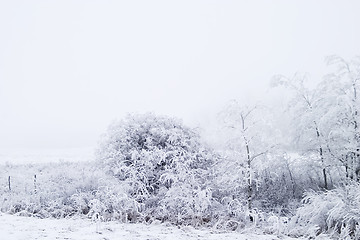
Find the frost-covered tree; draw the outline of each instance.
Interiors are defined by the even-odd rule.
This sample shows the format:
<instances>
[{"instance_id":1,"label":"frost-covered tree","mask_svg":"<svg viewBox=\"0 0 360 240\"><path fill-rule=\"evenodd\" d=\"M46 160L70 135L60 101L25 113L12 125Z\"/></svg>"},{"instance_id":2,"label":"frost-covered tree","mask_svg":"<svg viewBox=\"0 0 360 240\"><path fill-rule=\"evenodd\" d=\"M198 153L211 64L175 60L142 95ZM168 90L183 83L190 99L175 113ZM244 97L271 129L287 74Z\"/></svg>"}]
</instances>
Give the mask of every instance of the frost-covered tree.
<instances>
[{"instance_id":1,"label":"frost-covered tree","mask_svg":"<svg viewBox=\"0 0 360 240\"><path fill-rule=\"evenodd\" d=\"M331 56L326 59L328 65L335 66L336 70L332 73L325 76L323 81L315 88L311 90L305 87L304 82L307 76L298 74L291 79L281 76L275 76L273 83L274 86L282 85L293 91L294 95L288 106L288 111L292 116L292 138L292 144L297 147L297 150L307 154L308 158L316 153L318 161L313 162L318 164L321 169L324 189L329 188L329 182L334 180L339 181L342 174L348 180L360 180L360 133L359 128L360 116L360 100L359 96L360 88L360 62L359 58L351 61L347 61L340 57L336 56Z\"/></svg>"},{"instance_id":2,"label":"frost-covered tree","mask_svg":"<svg viewBox=\"0 0 360 240\"><path fill-rule=\"evenodd\" d=\"M327 172L329 164L325 156L326 146L326 140L325 133L330 130L325 124L321 124L321 119L328 110L326 103L326 99L323 92L319 88L311 89L305 87L304 83L307 78L306 75L297 74L292 78L288 78L279 74L273 78L272 86L276 87L281 85L286 87L294 93L292 98L288 104L287 110L292 116L292 129L289 131L292 135L292 144L303 154L311 157L315 156L315 160L317 160L321 169L324 189L328 189L328 185L329 177Z\"/></svg>"},{"instance_id":3,"label":"frost-covered tree","mask_svg":"<svg viewBox=\"0 0 360 240\"><path fill-rule=\"evenodd\" d=\"M248 210L251 211L253 207L254 189L259 182L259 174L266 165L267 154L274 144L274 142L269 139L269 128L264 116L260 114L260 106L251 107L243 106L235 100L232 100L223 111L219 114L223 131L225 133L227 141L227 159L233 160L226 164L232 164L231 170L236 170L231 173L231 177L235 178L233 183L237 182L241 186L239 190L241 191L241 188L245 189L246 195L246 205Z\"/></svg>"},{"instance_id":4,"label":"frost-covered tree","mask_svg":"<svg viewBox=\"0 0 360 240\"><path fill-rule=\"evenodd\" d=\"M103 138L98 153L98 159L105 167L107 172L119 179L122 183L129 185L129 194L138 202L143 204L147 212L153 216L178 222L191 218L196 215L204 215L207 209L211 195L207 187L208 169L211 164L211 154L200 142L200 137L194 130L185 126L178 119L147 113L149 114L129 114L125 119L112 124Z\"/></svg>"},{"instance_id":5,"label":"frost-covered tree","mask_svg":"<svg viewBox=\"0 0 360 240\"><path fill-rule=\"evenodd\" d=\"M360 116L360 58L356 58L350 61L347 61L340 57L334 55L327 58L327 64L330 65L336 66L335 72L326 76L323 85L327 86L328 95L335 96L333 104L329 109L332 114L331 117L334 122L331 133L329 136L329 143L332 155L342 162L345 169L347 179L360 181L360 128L359 130Z\"/></svg>"}]
</instances>

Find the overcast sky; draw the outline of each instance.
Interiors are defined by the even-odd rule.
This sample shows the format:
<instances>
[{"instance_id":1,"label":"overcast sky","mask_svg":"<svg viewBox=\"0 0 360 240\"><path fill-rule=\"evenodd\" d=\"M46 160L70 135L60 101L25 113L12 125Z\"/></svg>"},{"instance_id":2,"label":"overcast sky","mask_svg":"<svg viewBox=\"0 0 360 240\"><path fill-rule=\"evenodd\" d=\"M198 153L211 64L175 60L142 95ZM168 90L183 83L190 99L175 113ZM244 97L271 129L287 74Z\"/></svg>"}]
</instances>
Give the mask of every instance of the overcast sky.
<instances>
[{"instance_id":1,"label":"overcast sky","mask_svg":"<svg viewBox=\"0 0 360 240\"><path fill-rule=\"evenodd\" d=\"M95 145L99 137L113 119L120 118L128 112L153 112L182 118L186 124L197 125L217 111L229 100L235 98L244 101L256 101L267 93L270 78L275 74L291 75L296 72L309 72L313 80L317 82L325 71L324 56L338 54L348 59L360 53L360 6L359 1L208 1L104 1L49 0L39 1L0 1L0 148L33 147L78 147Z\"/></svg>"}]
</instances>

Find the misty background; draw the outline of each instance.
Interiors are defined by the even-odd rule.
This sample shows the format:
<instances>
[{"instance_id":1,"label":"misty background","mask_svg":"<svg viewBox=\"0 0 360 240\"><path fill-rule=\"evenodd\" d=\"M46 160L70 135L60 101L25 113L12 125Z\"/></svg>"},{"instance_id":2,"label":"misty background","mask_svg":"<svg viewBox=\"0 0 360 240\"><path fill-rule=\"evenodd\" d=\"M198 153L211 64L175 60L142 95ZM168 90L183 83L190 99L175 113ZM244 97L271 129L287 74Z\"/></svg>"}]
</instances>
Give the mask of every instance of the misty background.
<instances>
[{"instance_id":1,"label":"misty background","mask_svg":"<svg viewBox=\"0 0 360 240\"><path fill-rule=\"evenodd\" d=\"M19 148L79 148L96 146L99 137L113 120L121 118L128 112L153 112L181 118L186 125L206 127L219 110L232 98L247 103L262 101L280 102L282 93L269 90L269 81L274 74L292 75L296 72L308 72L314 85L327 71L323 58L334 53L350 59L359 53L360 34L358 30L360 2L354 1L149 1L0 1L0 149Z\"/></svg>"}]
</instances>

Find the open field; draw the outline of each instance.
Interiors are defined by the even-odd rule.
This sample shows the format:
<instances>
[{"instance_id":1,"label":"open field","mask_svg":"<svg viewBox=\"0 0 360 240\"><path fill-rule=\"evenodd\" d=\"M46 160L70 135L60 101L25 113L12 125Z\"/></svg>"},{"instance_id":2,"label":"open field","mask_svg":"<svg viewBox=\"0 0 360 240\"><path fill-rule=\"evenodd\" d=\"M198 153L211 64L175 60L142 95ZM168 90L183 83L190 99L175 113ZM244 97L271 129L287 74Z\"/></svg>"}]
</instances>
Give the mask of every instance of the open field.
<instances>
[{"instance_id":1,"label":"open field","mask_svg":"<svg viewBox=\"0 0 360 240\"><path fill-rule=\"evenodd\" d=\"M261 235L250 233L229 232L227 233L218 233L211 230L198 230L191 227L177 227L165 224L153 224L149 225L141 224L130 224L114 222L105 222L97 223L87 219L43 219L15 216L14 215L2 214L0 217L0 233L1 239L14 240L50 239L86 240L111 240L115 239L128 240L170 240L174 239L179 240L252 240L290 240L294 238L286 237L279 237L272 235Z\"/></svg>"},{"instance_id":2,"label":"open field","mask_svg":"<svg viewBox=\"0 0 360 240\"><path fill-rule=\"evenodd\" d=\"M61 161L71 162L75 162L90 161L94 159L94 151L95 151L93 147L82 147L80 148L55 148L57 149L50 148L46 149L42 148L12 148L0 149L0 165L9 164L16 164L14 165L25 164L47 163L51 162L55 163Z\"/></svg>"}]
</instances>

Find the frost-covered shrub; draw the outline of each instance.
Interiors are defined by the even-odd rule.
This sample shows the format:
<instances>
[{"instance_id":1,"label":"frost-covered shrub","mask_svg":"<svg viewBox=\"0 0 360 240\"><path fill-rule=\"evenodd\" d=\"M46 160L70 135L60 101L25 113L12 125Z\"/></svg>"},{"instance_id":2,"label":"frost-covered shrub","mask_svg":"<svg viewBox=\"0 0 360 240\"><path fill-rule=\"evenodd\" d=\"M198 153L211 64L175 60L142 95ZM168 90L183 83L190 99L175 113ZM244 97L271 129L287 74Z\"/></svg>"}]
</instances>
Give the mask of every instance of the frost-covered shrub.
<instances>
[{"instance_id":1,"label":"frost-covered shrub","mask_svg":"<svg viewBox=\"0 0 360 240\"><path fill-rule=\"evenodd\" d=\"M84 163L64 163L57 163L30 165L6 166L0 170L0 175L1 179L8 180L9 175L11 178L11 190L9 190L7 181L1 182L0 195L0 207L2 212L8 212L14 214L44 218L50 217L59 218L70 217L76 215L81 215L91 217L91 201L98 200L104 205L104 209L100 214L106 216L106 220L119 219L127 221L126 217L122 217L131 209L136 209L125 194L126 190L117 185L118 181L114 177L107 175L93 163L88 162Z\"/></svg>"},{"instance_id":2,"label":"frost-covered shrub","mask_svg":"<svg viewBox=\"0 0 360 240\"><path fill-rule=\"evenodd\" d=\"M304 168L296 168L292 160L287 158L281 154L272 154L272 156L268 156L268 161L262 164L262 168L258 168L258 182L255 193L254 202L254 206L267 212L283 216L288 216L294 213L299 204L297 203L301 200L304 191L303 188L308 186L302 182L296 171Z\"/></svg>"},{"instance_id":3,"label":"frost-covered shrub","mask_svg":"<svg viewBox=\"0 0 360 240\"><path fill-rule=\"evenodd\" d=\"M215 224L216 228L227 228L228 221L237 221L236 225L244 225L244 221L247 215L246 204L246 175L245 177L246 170L236 159L236 157L226 152L222 152L221 155L213 166L214 178L212 182L213 194L213 199L218 204L213 204L213 208L218 216L218 220Z\"/></svg>"},{"instance_id":4,"label":"frost-covered shrub","mask_svg":"<svg viewBox=\"0 0 360 240\"><path fill-rule=\"evenodd\" d=\"M209 170L211 165L212 153L201 144L199 135L194 131L182 125L180 121L170 118L156 116L152 114L143 115L129 115L125 120L111 126L101 145L99 153L100 167L99 162L73 163L66 162L30 165L6 166L0 169L0 211L27 216L63 218L79 215L91 218L96 215L105 220L118 220L124 222L151 221L157 219L182 224L198 224L211 217L211 192L208 186L211 181ZM11 176L11 190L8 185L8 176Z\"/></svg>"},{"instance_id":5,"label":"frost-covered shrub","mask_svg":"<svg viewBox=\"0 0 360 240\"><path fill-rule=\"evenodd\" d=\"M201 144L199 135L193 130L185 126L177 119L156 115L149 113L128 115L125 119L112 124L103 138L98 151L98 160L104 166L105 171L119 180L119 184L128 186L128 196L144 206L141 213L146 218L157 218L183 224L194 216L206 216L211 194L207 188L212 157L210 152Z\"/></svg>"},{"instance_id":6,"label":"frost-covered shrub","mask_svg":"<svg viewBox=\"0 0 360 240\"><path fill-rule=\"evenodd\" d=\"M303 200L303 206L299 208L296 215L292 219L289 226L289 233L293 235L316 235L325 232L330 234L340 239L360 239L360 183L352 183L352 184L325 192L308 192Z\"/></svg>"},{"instance_id":7,"label":"frost-covered shrub","mask_svg":"<svg viewBox=\"0 0 360 240\"><path fill-rule=\"evenodd\" d=\"M219 221L216 228L227 228L228 222L236 223L237 228L252 226L260 219L264 220L262 216L263 211L273 211L274 207L278 207L282 204L283 198L280 202L276 197L276 192L270 192L276 188L281 189L285 186L280 183L276 173L283 170L276 168L271 169L264 163L259 161L255 163L251 172L253 197L252 195L252 209L248 209L248 181L247 174L248 170L241 155L233 151L222 151L220 157L214 166L213 193L213 198L217 201L218 205L216 206L219 217ZM277 162L271 161L273 166ZM278 172L271 174L274 171ZM236 228L233 226L230 229ZM286 195L285 192L282 196Z\"/></svg>"},{"instance_id":8,"label":"frost-covered shrub","mask_svg":"<svg viewBox=\"0 0 360 240\"><path fill-rule=\"evenodd\" d=\"M194 188L188 184L183 184L179 183L174 185L168 190L167 190L164 196L160 201L159 207L156 209L155 216L165 219L178 224L184 223L193 225L197 225L205 223L210 220L211 216L209 215L209 211L211 207L212 200L211 199L211 193L210 189L206 189Z\"/></svg>"}]
</instances>

